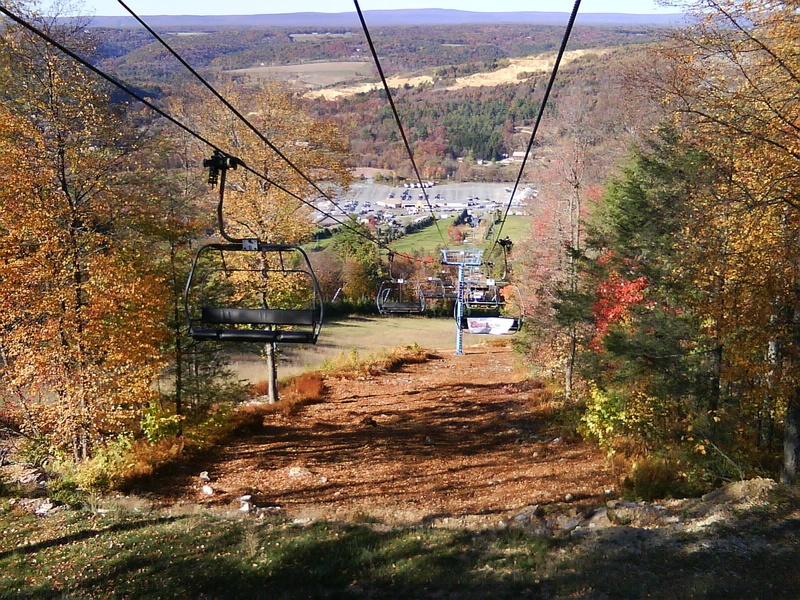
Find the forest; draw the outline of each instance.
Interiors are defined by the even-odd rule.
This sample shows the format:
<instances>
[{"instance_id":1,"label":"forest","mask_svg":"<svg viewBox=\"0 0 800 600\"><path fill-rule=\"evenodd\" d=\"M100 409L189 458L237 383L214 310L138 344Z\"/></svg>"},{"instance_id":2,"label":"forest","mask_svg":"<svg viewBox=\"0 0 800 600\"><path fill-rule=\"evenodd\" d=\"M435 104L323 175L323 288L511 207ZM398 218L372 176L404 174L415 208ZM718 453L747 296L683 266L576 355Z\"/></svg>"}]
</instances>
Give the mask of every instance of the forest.
<instances>
[{"instance_id":1,"label":"forest","mask_svg":"<svg viewBox=\"0 0 800 600\"><path fill-rule=\"evenodd\" d=\"M70 474L81 487L110 488L119 483L125 453L157 454L190 429L219 419L219 405L241 399L242 390L225 377L225 356L218 344L194 344L187 328L182 295L195 252L216 229L214 209L219 188L207 186L205 168L215 148L235 158L226 174L230 235L276 245L302 246L315 235L309 198L344 194L353 181L352 167L378 167L409 178L417 166L428 179L514 181L517 173L498 162L524 147L542 104L547 73L527 73L515 83L445 89L460 76L497 71L514 58L556 51L563 32L558 27L505 25L378 29L373 33L384 70L433 74L434 84L406 85L392 91L414 154L407 156L383 90L325 100L283 84L230 77L229 69L310 61L365 59L369 54L362 32L293 42L294 30L207 31L167 36L172 47L250 120L252 127L235 118L144 30L89 28L80 17L56 20L42 17L34 3L20 0L3 8L37 29L7 17L0 38L0 330L0 428L23 441L28 460ZM556 387L559 400L575 417L575 433L596 442L612 461L625 456L631 477L658 478L663 495L700 493L719 483L759 474L796 482L800 427L800 257L797 250L800 156L800 20L796 2L700 0L685 5L697 22L679 29L581 28L570 39L570 48L588 51L561 70L523 176L540 189L528 237L514 243L510 277L525 297L526 325L513 346L532 371ZM340 289L338 311L370 310L387 268L368 224L348 223L325 249L310 257L329 298ZM275 289L258 288L262 305L301 310L310 298L290 276ZM264 274L284 266L278 258L247 256L230 269ZM244 278L230 277L207 291L221 301L248 295ZM38 30L129 87L124 91L46 41ZM425 272L431 265L397 259L394 272Z\"/></svg>"}]
</instances>

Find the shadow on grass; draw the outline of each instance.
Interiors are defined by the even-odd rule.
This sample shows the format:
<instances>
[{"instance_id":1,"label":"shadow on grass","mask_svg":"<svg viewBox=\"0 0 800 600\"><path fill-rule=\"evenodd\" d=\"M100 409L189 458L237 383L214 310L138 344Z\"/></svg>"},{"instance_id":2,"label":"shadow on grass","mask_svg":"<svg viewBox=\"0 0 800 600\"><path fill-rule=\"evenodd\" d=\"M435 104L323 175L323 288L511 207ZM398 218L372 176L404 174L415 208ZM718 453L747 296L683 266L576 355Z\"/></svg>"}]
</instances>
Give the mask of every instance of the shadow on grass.
<instances>
[{"instance_id":1,"label":"shadow on grass","mask_svg":"<svg viewBox=\"0 0 800 600\"><path fill-rule=\"evenodd\" d=\"M538 541L514 558L507 556L507 545L494 534L484 537L461 532L423 531L378 532L362 526L339 528L321 524L305 529L283 530L280 535L268 535L226 528L201 537L203 543L201 551L194 545L176 547L169 558L141 552L119 552L106 560L104 569L72 590L91 597L104 596L143 598L342 598L422 598L447 596L461 598L515 598L538 597L536 561L547 542Z\"/></svg>"},{"instance_id":2,"label":"shadow on grass","mask_svg":"<svg viewBox=\"0 0 800 600\"><path fill-rule=\"evenodd\" d=\"M204 513L178 519L163 518L98 528L89 544L84 533L60 538L58 551L51 543L34 545L24 554L5 553L0 559L0 598L268 598L407 598L512 599L527 598L688 598L800 598L800 581L796 572L800 523L796 518L755 527L732 527L711 532L679 534L619 527L570 539L545 539L519 529L473 532L422 527L384 530L366 526L320 522L307 527L293 526L279 520L220 518Z\"/></svg>"},{"instance_id":3,"label":"shadow on grass","mask_svg":"<svg viewBox=\"0 0 800 600\"><path fill-rule=\"evenodd\" d=\"M182 517L161 517L152 519L146 519L116 523L107 527L98 529L85 529L66 535L18 547L0 552L0 561L11 555L22 555L35 554L40 551L58 546L72 544L84 540L105 536L113 533L143 529L155 525L169 523L177 520Z\"/></svg>"},{"instance_id":4,"label":"shadow on grass","mask_svg":"<svg viewBox=\"0 0 800 600\"><path fill-rule=\"evenodd\" d=\"M730 528L700 533L682 534L655 529L650 530L621 528L610 529L599 535L589 544L562 562L541 589L548 597L691 599L800 599L800 578L797 573L797 566L800 562L800 520L794 519L766 527L756 532Z\"/></svg>"}]
</instances>

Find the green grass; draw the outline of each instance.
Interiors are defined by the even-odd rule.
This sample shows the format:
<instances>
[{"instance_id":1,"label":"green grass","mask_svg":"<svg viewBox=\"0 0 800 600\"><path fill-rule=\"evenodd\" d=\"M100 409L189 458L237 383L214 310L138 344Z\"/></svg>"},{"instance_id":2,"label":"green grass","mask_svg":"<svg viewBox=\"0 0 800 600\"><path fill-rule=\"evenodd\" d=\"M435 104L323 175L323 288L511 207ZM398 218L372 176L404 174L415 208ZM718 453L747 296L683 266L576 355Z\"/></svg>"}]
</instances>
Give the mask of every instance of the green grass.
<instances>
[{"instance_id":1,"label":"green grass","mask_svg":"<svg viewBox=\"0 0 800 600\"><path fill-rule=\"evenodd\" d=\"M411 254L415 252L432 256L436 259L440 258L437 248L451 246L447 231L449 226L454 222L454 218L438 220L438 230L436 225L431 225L417 232L404 236L390 244L390 248L395 252ZM506 220L501 233L502 238L508 236L513 242L518 242L530 236L530 217L524 216L509 216ZM303 246L305 250L310 252L325 249L331 242L333 238L327 238L316 242L310 243ZM483 243L488 246L488 241Z\"/></svg>"},{"instance_id":2,"label":"green grass","mask_svg":"<svg viewBox=\"0 0 800 600\"><path fill-rule=\"evenodd\" d=\"M0 520L5 535L0 543L0 598L37 598L58 597L81 598L322 598L418 598L446 592L469 598L481 598L489 590L499 591L498 597L516 598L536 584L536 562L549 543L539 538L522 538L513 543L521 552L509 552L505 533L475 535L465 532L428 529L377 531L369 527L320 523L301 528L276 518L262 520L251 517L217 516L207 513L97 516L87 511L63 513L44 519L7 513Z\"/></svg>"},{"instance_id":3,"label":"green grass","mask_svg":"<svg viewBox=\"0 0 800 600\"><path fill-rule=\"evenodd\" d=\"M449 239L447 229L454 220L452 218L438 221L439 229L435 225L431 225L416 233L404 236L390 244L393 251L400 253L409 253L418 252L428 255L432 255L437 259L441 258L436 248L453 246ZM530 236L530 217L524 216L509 216L506 220L501 233L501 237L509 237L513 242L518 242ZM481 246L488 247L489 241L482 241Z\"/></svg>"},{"instance_id":4,"label":"green grass","mask_svg":"<svg viewBox=\"0 0 800 600\"><path fill-rule=\"evenodd\" d=\"M500 236L504 238L504 237L508 236L513 242L517 243L529 238L531 234L531 218L527 216L509 216L504 223Z\"/></svg>"},{"instance_id":5,"label":"green grass","mask_svg":"<svg viewBox=\"0 0 800 600\"><path fill-rule=\"evenodd\" d=\"M660 531L642 530L638 536L606 537L600 542L543 538L515 528L476 532L423 527L393 528L320 522L300 527L281 518L206 511L138 513L122 510L99 514L88 511L65 511L42 519L5 507L0 512L0 598L287 598L597 598L796 598L800 593L800 579L796 578L797 534L791 520L754 529L746 540L735 529L718 532L709 542L698 543L698 535L687 533L659 545ZM752 541L762 549L745 550Z\"/></svg>"},{"instance_id":6,"label":"green grass","mask_svg":"<svg viewBox=\"0 0 800 600\"><path fill-rule=\"evenodd\" d=\"M447 232L448 227L452 224L455 218L448 218L437 221L438 225L433 224L412 234L404 236L390 244L391 249L399 253L410 253L419 252L425 255L430 255L437 259L441 257L437 253L437 248L442 247L447 247L450 243Z\"/></svg>"},{"instance_id":7,"label":"green grass","mask_svg":"<svg viewBox=\"0 0 800 600\"><path fill-rule=\"evenodd\" d=\"M419 316L364 316L326 321L316 345L284 345L280 349L279 377L289 377L316 368L340 355L355 351L362 358L389 348L401 347L416 344L429 349L444 352L454 352L456 341L456 326L452 317L430 318ZM254 382L262 380L266 377L264 363L258 354L249 355L238 352L232 359L231 367L239 378ZM485 342L488 336L465 333L462 342L465 348Z\"/></svg>"}]
</instances>

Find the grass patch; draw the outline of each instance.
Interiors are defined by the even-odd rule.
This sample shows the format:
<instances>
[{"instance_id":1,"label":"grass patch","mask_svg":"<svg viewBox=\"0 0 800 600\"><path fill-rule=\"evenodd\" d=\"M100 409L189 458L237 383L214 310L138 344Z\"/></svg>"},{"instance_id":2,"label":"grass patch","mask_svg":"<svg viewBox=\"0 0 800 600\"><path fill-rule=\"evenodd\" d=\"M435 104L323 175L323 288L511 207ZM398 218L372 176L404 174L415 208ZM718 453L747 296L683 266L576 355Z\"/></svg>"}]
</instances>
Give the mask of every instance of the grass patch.
<instances>
[{"instance_id":1,"label":"grass patch","mask_svg":"<svg viewBox=\"0 0 800 600\"><path fill-rule=\"evenodd\" d=\"M480 598L492 589L498 597L517 598L535 585L537 563L547 543L538 538L519 536L511 542L503 535L488 534L476 536L466 532L425 529L408 529L380 532L371 527L319 523L301 529L278 519L262 520L218 517L207 513L192 515L153 514L149 515L122 514L99 516L86 512L61 513L45 520L7 513L0 518L0 525L6 533L0 543L0 598L46 597L141 598L183 597L240 598L263 598L266 589L270 598L328 597L415 598L454 592L463 598Z\"/></svg>"},{"instance_id":2,"label":"grass patch","mask_svg":"<svg viewBox=\"0 0 800 600\"><path fill-rule=\"evenodd\" d=\"M385 530L370 524L347 525L322 521L302 528L277 517L258 518L202 512L188 514L163 511L140 514L127 509L101 514L85 511L64 511L42 519L5 505L0 512L0 598L264 598L414 598L657 598L794 598L800 596L800 582L796 576L796 533L789 524L751 532L756 550L731 552L721 549L745 547L735 530L719 532L720 536L700 545L698 535L686 533L667 544L658 544L658 531L643 530L635 544L543 538L518 529L476 532L418 527Z\"/></svg>"},{"instance_id":3,"label":"grass patch","mask_svg":"<svg viewBox=\"0 0 800 600\"><path fill-rule=\"evenodd\" d=\"M401 348L396 348L382 351L362 358L357 350L353 349L349 352L344 352L334 359L327 361L322 366L321 371L328 377L334 377L353 378L361 376L374 376L395 371L404 365L422 363L437 356L415 344Z\"/></svg>"},{"instance_id":4,"label":"grass patch","mask_svg":"<svg viewBox=\"0 0 800 600\"><path fill-rule=\"evenodd\" d=\"M436 224L432 224L412 234L406 235L391 243L390 246L393 251L400 253L430 255L439 258L438 249L449 245L447 234L448 227L455 221L455 217L437 220L438 228Z\"/></svg>"}]
</instances>

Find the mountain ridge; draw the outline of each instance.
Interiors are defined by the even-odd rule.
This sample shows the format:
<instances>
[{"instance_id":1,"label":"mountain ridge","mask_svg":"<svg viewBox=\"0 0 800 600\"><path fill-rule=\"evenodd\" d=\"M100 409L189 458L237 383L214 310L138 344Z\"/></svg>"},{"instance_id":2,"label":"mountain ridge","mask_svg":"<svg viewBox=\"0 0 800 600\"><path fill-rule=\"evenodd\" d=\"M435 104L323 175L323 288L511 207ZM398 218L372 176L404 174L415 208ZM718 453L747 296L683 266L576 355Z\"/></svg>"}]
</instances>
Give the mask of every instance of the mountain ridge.
<instances>
[{"instance_id":1,"label":"mountain ridge","mask_svg":"<svg viewBox=\"0 0 800 600\"><path fill-rule=\"evenodd\" d=\"M450 9L397 9L364 11L364 18L370 26L378 27L391 26L480 24L519 24L566 25L570 13L525 11L509 12L479 12ZM142 15L149 25L159 27L346 27L360 28L360 22L355 12L339 13L300 12L280 14L233 15ZM577 15L577 25L604 26L646 26L667 27L681 25L684 21L684 14L659 14L586 13ZM93 16L90 23L91 27L123 28L139 26L135 19L129 16Z\"/></svg>"}]
</instances>

